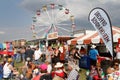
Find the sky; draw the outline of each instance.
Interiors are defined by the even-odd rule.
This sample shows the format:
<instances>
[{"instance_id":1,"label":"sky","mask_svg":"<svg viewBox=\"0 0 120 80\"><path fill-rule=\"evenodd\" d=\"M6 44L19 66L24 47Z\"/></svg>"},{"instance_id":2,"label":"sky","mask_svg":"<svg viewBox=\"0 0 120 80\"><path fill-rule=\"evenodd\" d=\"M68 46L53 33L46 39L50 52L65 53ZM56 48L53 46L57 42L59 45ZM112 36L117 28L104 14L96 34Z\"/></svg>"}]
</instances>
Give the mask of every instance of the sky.
<instances>
[{"instance_id":1,"label":"sky","mask_svg":"<svg viewBox=\"0 0 120 80\"><path fill-rule=\"evenodd\" d=\"M90 29L94 30L94 28L88 20L88 16L91 10L96 7L100 7L104 9L108 14L111 20L112 25L118 27L120 27L120 20L119 16L120 10L120 1L118 0L0 0L0 35L0 42L16 40L21 39L31 40L34 39L33 36L32 30L30 29L32 25L32 18L35 14L37 9L42 9L42 6L52 4L50 3L54 3L56 5L62 5L69 10L72 15L74 15L75 19L75 28L76 30L81 29ZM70 20L66 18L66 19L63 24L64 24L64 25L60 25L62 26L66 29L71 29L70 25L67 24L72 24L68 21ZM47 18L45 19L46 21L44 22L48 22L47 17L47 15L41 15L42 18ZM43 25L42 24L44 24L44 25L46 24L41 22L41 27L39 28L40 30L44 28ZM39 35L41 35L46 32L40 32ZM46 25L46 27L47 28L49 28L49 25ZM65 32L67 32L63 30L63 34ZM47 11L50 12L50 9ZM65 27L65 25L66 24L67 27Z\"/></svg>"}]
</instances>

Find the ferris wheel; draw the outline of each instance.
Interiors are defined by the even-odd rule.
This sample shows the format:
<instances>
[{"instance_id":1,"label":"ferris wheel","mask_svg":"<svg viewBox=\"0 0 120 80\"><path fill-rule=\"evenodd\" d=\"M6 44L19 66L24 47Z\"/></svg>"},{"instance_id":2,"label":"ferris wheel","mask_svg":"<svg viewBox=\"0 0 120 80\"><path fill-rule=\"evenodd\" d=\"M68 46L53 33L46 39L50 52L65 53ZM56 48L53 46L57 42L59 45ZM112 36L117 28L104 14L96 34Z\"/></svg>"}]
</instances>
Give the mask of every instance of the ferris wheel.
<instances>
[{"instance_id":1,"label":"ferris wheel","mask_svg":"<svg viewBox=\"0 0 120 80\"><path fill-rule=\"evenodd\" d=\"M70 10L64 7L62 6L64 5L57 5L53 3L51 4L43 5L42 8L37 10L36 13L32 18L33 20L31 29L33 34L33 36L35 39L44 38L50 33L57 32L59 36L60 35L70 35L70 34L73 30L75 28L75 24L74 17L71 13Z\"/></svg>"}]
</instances>

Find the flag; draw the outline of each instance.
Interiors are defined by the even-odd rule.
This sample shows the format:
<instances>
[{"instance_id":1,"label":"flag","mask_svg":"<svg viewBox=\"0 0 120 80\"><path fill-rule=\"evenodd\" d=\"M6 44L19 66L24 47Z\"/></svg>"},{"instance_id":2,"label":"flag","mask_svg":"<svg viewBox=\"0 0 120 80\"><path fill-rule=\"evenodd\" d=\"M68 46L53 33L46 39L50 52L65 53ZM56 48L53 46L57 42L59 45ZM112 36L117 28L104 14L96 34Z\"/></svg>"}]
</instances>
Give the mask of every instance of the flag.
<instances>
[{"instance_id":1,"label":"flag","mask_svg":"<svg viewBox=\"0 0 120 80\"><path fill-rule=\"evenodd\" d=\"M97 31L102 39L104 43L110 52L113 57L113 40L112 27L110 19L107 13L104 9L98 7L96 8L95 8L92 10L91 11L88 18L89 18L89 20L94 27Z\"/></svg>"}]
</instances>

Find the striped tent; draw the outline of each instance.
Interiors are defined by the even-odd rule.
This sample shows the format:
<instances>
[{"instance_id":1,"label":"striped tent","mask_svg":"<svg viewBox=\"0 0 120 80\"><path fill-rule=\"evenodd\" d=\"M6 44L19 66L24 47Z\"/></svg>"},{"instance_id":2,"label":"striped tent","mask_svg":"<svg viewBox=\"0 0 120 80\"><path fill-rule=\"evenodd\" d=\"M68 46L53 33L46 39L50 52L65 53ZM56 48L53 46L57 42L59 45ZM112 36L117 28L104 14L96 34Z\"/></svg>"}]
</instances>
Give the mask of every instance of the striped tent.
<instances>
[{"instance_id":1,"label":"striped tent","mask_svg":"<svg viewBox=\"0 0 120 80\"><path fill-rule=\"evenodd\" d=\"M82 44L91 44L91 43L95 44L99 43L103 43L103 42L99 35L97 31L86 31L86 34L82 34L82 33L78 35L80 36L73 39L67 41L67 42L69 45ZM113 35L113 41L116 42L118 41L118 38L120 38L120 28L114 26L112 27Z\"/></svg>"}]
</instances>

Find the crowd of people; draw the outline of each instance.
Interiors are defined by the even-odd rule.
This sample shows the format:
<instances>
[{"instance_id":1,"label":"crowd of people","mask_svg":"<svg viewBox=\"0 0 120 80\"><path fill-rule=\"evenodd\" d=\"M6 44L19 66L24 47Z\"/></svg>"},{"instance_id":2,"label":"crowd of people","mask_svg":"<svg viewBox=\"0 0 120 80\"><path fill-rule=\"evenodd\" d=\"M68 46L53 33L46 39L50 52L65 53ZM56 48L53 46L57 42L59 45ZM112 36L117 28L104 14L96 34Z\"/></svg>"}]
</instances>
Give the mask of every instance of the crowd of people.
<instances>
[{"instance_id":1,"label":"crowd of people","mask_svg":"<svg viewBox=\"0 0 120 80\"><path fill-rule=\"evenodd\" d=\"M86 73L87 78L85 79L88 80L119 80L120 78L119 63L120 63L119 59L111 60L103 60L100 62L98 62L99 53L97 49L94 49L97 47L94 45L93 44L88 52L87 51L84 46L80 46L82 47L80 49L75 47L69 48L71 49L67 48L66 47L63 43L61 46L54 46L54 47L50 45L47 47L46 48L45 52L41 51L41 48L37 45L34 47L27 46L23 46L18 48L14 48L14 54L13 56L5 55L1 55L0 74L0 79L7 80L13 79L16 80L84 80L80 78L79 70L80 71L81 71L80 64L79 66L80 61L83 56L89 56L89 60L90 66ZM18 67L16 67L15 64L19 64L17 63L21 63L23 64Z\"/></svg>"},{"instance_id":2,"label":"crowd of people","mask_svg":"<svg viewBox=\"0 0 120 80\"><path fill-rule=\"evenodd\" d=\"M0 67L1 65L2 70L0 74L1 74L1 79L6 80L13 79L14 77L14 80L78 80L79 76L79 66L77 64L78 59L80 59L79 53L74 55L75 52L76 54L77 49L75 48L72 49L70 55L66 55L67 53L69 54L64 46L54 46L56 47L48 46L45 51L46 52L42 52L40 47L37 44L36 46L31 48L30 46L24 46L16 48L14 48L14 54L13 56L9 55L1 55L1 62ZM17 67L14 65L20 64L18 63L23 64Z\"/></svg>"}]
</instances>

